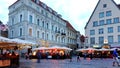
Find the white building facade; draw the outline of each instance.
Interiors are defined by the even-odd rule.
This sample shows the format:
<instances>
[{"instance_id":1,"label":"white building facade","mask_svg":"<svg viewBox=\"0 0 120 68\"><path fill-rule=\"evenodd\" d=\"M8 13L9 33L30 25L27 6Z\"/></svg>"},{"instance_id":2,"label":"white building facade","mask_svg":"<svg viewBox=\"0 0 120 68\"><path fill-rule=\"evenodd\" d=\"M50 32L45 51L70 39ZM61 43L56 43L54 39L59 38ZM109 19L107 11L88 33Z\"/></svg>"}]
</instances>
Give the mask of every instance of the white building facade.
<instances>
[{"instance_id":1,"label":"white building facade","mask_svg":"<svg viewBox=\"0 0 120 68\"><path fill-rule=\"evenodd\" d=\"M98 45L102 46L104 43L104 42L108 41L108 44L112 46L110 47L113 47L120 46L120 14L119 16L120 12L120 5L118 5L112 0L99 0L99 1L94 10L85 27L85 34L87 37L87 42L86 42L89 47L92 47L94 45Z\"/></svg>"},{"instance_id":2,"label":"white building facade","mask_svg":"<svg viewBox=\"0 0 120 68\"><path fill-rule=\"evenodd\" d=\"M68 42L74 44L76 44L76 29L72 36L75 37L72 41L69 42L68 39L67 34L69 31L67 29L67 24L66 24L67 22L62 18L60 14L59 14L55 11L49 7L45 4L38 0L17 0L15 3L10 6L9 7L9 20L8 24L9 28L8 32L9 34L8 33L9 38L18 38L31 41L36 42L40 45L37 46L47 46L45 47L58 45L61 46L68 46Z\"/></svg>"}]
</instances>

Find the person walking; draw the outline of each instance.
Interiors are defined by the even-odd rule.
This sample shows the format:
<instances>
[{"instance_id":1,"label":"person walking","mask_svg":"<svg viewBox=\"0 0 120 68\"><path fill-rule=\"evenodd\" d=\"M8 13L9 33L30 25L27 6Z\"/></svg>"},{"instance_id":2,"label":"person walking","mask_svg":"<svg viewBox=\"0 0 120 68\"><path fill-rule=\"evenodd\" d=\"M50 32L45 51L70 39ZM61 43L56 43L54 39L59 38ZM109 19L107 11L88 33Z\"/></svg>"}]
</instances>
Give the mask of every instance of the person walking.
<instances>
[{"instance_id":1,"label":"person walking","mask_svg":"<svg viewBox=\"0 0 120 68\"><path fill-rule=\"evenodd\" d=\"M118 49L115 49L113 52L113 65L114 67L116 62L118 66L120 66L118 56Z\"/></svg>"},{"instance_id":2,"label":"person walking","mask_svg":"<svg viewBox=\"0 0 120 68\"><path fill-rule=\"evenodd\" d=\"M69 59L70 57L70 62L72 62L72 56L73 52L71 50L70 54Z\"/></svg>"},{"instance_id":3,"label":"person walking","mask_svg":"<svg viewBox=\"0 0 120 68\"><path fill-rule=\"evenodd\" d=\"M77 62L80 61L80 53L78 53L77 58Z\"/></svg>"},{"instance_id":4,"label":"person walking","mask_svg":"<svg viewBox=\"0 0 120 68\"><path fill-rule=\"evenodd\" d=\"M41 55L40 49L39 51L38 49L36 56L37 54L37 63L40 63Z\"/></svg>"},{"instance_id":5,"label":"person walking","mask_svg":"<svg viewBox=\"0 0 120 68\"><path fill-rule=\"evenodd\" d=\"M29 59L29 56L27 52L25 54L25 58L26 60Z\"/></svg>"}]
</instances>

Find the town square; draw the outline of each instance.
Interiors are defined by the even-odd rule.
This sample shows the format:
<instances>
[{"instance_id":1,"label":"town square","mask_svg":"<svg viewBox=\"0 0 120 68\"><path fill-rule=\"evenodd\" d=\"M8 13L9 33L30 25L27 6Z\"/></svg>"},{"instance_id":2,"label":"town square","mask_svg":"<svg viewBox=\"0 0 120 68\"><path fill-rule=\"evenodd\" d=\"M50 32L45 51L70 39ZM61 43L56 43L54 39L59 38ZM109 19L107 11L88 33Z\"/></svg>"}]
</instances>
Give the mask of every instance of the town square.
<instances>
[{"instance_id":1,"label":"town square","mask_svg":"<svg viewBox=\"0 0 120 68\"><path fill-rule=\"evenodd\" d=\"M1 0L0 3L1 4L0 9L0 68L119 68L120 66L120 0L89 0L91 1L83 0L60 0L9 0Z\"/></svg>"}]
</instances>

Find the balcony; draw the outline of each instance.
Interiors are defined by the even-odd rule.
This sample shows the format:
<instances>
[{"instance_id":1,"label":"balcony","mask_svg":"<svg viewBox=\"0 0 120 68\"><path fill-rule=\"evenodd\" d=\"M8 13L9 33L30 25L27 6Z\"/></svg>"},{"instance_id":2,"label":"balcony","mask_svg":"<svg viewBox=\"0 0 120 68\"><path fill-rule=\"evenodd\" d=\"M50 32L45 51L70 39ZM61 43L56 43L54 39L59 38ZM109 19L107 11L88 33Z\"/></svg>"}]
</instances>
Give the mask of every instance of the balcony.
<instances>
[{"instance_id":1,"label":"balcony","mask_svg":"<svg viewBox=\"0 0 120 68\"><path fill-rule=\"evenodd\" d=\"M61 33L62 36L66 36L66 33Z\"/></svg>"},{"instance_id":2,"label":"balcony","mask_svg":"<svg viewBox=\"0 0 120 68\"><path fill-rule=\"evenodd\" d=\"M56 36L60 35L60 31L55 31L56 35Z\"/></svg>"},{"instance_id":3,"label":"balcony","mask_svg":"<svg viewBox=\"0 0 120 68\"><path fill-rule=\"evenodd\" d=\"M61 36L64 37L66 36L66 33L61 33Z\"/></svg>"}]
</instances>

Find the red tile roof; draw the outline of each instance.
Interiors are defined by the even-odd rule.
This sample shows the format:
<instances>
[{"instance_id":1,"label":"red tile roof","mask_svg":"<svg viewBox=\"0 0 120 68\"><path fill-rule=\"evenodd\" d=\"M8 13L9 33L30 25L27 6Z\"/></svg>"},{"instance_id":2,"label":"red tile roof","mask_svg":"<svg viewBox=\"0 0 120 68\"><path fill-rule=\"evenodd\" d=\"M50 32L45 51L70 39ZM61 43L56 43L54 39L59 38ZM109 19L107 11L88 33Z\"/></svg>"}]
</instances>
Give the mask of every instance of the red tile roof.
<instances>
[{"instance_id":1,"label":"red tile roof","mask_svg":"<svg viewBox=\"0 0 120 68\"><path fill-rule=\"evenodd\" d=\"M61 17L61 15L59 14L56 15L55 13L58 13L52 9L45 4L43 2L39 1L39 3L37 3L34 0L30 0L36 4L40 6L49 12L58 17L62 20L66 22L67 26L69 28L73 30L76 31L73 27L67 20L65 20ZM21 0L18 0L10 6L9 7L10 7L19 1ZM44 7L44 6L46 6ZM45 8L45 7L47 7ZM49 9L51 9L49 10ZM51 10L51 11L50 11Z\"/></svg>"},{"instance_id":2,"label":"red tile roof","mask_svg":"<svg viewBox=\"0 0 120 68\"><path fill-rule=\"evenodd\" d=\"M64 20L65 21L67 25L65 26L73 30L74 31L76 31L73 27L69 22L70 21Z\"/></svg>"}]
</instances>

